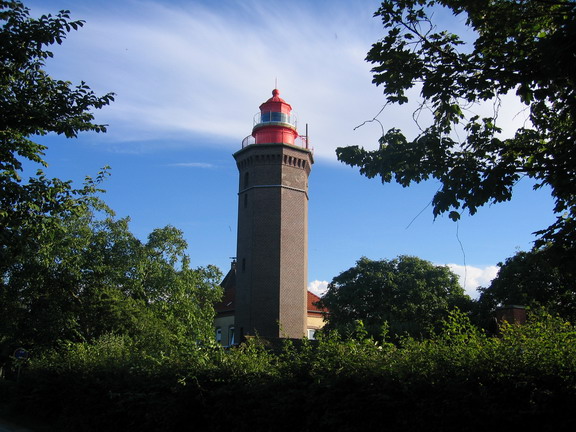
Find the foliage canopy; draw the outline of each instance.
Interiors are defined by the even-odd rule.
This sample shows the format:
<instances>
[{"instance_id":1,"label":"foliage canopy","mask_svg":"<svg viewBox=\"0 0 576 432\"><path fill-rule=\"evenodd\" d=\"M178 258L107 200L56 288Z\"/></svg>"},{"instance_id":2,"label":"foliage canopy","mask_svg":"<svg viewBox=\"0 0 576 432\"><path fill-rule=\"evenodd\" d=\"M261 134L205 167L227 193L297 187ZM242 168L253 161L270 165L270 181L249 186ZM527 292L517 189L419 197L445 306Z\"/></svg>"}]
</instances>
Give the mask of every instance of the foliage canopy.
<instances>
[{"instance_id":1,"label":"foliage canopy","mask_svg":"<svg viewBox=\"0 0 576 432\"><path fill-rule=\"evenodd\" d=\"M561 266L546 250L534 250L527 252L519 252L499 264L500 268L497 276L488 287L479 289L480 293L478 304L480 311L485 314L490 313L497 305L523 305L535 309L543 307L551 313L559 315L564 319L576 322L576 285L574 277L574 269Z\"/></svg>"},{"instance_id":2,"label":"foliage canopy","mask_svg":"<svg viewBox=\"0 0 576 432\"><path fill-rule=\"evenodd\" d=\"M32 19L29 9L19 1L0 0L0 316L0 353L4 360L19 345L37 353L53 347L76 343L91 343L111 335L122 335L160 355L174 349L184 350L212 337L213 303L219 296L218 281L221 273L214 267L191 269L185 251L187 245L180 231L170 226L154 230L144 244L128 230L128 219L117 220L97 196L108 171L102 170L95 179L87 178L83 187L75 189L69 181L47 178L41 170L31 179L22 180L23 161L27 160L45 166L44 153L46 147L34 141L38 136L53 133L72 138L84 131L106 132L106 126L95 123L93 111L113 102L113 93L98 97L83 81L78 85L52 78L45 70L45 62L53 56L48 46L62 43L68 33L83 26L83 21L71 20L69 10Z\"/></svg>"},{"instance_id":3,"label":"foliage canopy","mask_svg":"<svg viewBox=\"0 0 576 432\"><path fill-rule=\"evenodd\" d=\"M401 256L395 259L374 261L364 257L357 261L356 265L335 277L329 285L327 293L322 297L318 304L330 311L327 317L327 330L335 329L344 334L353 334L359 320L364 325L367 332L374 337L380 337L384 327L393 336L397 336L405 332L415 336L427 335L445 316L449 310L456 306L467 308L470 300L465 294L458 282L458 277L445 266L436 266L429 262L413 256Z\"/></svg>"},{"instance_id":4,"label":"foliage canopy","mask_svg":"<svg viewBox=\"0 0 576 432\"><path fill-rule=\"evenodd\" d=\"M82 26L84 21L71 21L69 11L62 11L56 15L44 15L37 19L30 17L30 11L19 1L0 0L0 213L0 264L14 258L5 254L15 251L24 239L19 228L25 226L38 230L60 213L71 212L76 206L85 204L88 196L97 190L95 182L90 182L82 189L74 190L69 182L47 178L40 172L27 183L21 180L22 160L28 160L46 166L43 156L46 147L34 141L34 137L52 132L75 138L79 132L86 131L105 132L106 126L94 123L93 109L102 108L113 100L112 92L101 97L94 94L84 82L74 86L71 82L53 79L44 69L46 61L54 55L47 47L54 44L61 44L69 32ZM36 233L30 232L27 237L33 237Z\"/></svg>"},{"instance_id":5,"label":"foliage canopy","mask_svg":"<svg viewBox=\"0 0 576 432\"><path fill-rule=\"evenodd\" d=\"M390 129L381 137L379 149L371 151L355 146L336 149L339 160L360 168L361 173L371 178L378 176L385 182L395 181L404 186L432 178L440 180L440 187L432 199L434 216L447 212L456 221L462 208L474 214L481 205L511 200L514 186L523 176L535 179L535 188L549 186L555 201L556 222L538 232L537 247L552 241L559 250L574 250L576 243L576 153L574 146L576 125L576 2L568 0L549 1L537 0L516 1L496 0L388 0L383 2L375 15L381 18L386 34L368 53L366 60L373 64L373 82L384 88L387 104L406 104L410 89L420 89L420 108L431 111L430 123L422 126L416 139L409 139L399 129ZM510 92L515 92L525 106L530 120L509 138L504 138L498 116L499 101ZM466 44L459 35L437 28L434 12L443 6L455 15L464 17L466 26L477 36L472 44ZM495 104L494 114L483 117L472 113L472 105L487 102ZM456 130L462 130L465 136L457 139Z\"/></svg>"},{"instance_id":6,"label":"foliage canopy","mask_svg":"<svg viewBox=\"0 0 576 432\"><path fill-rule=\"evenodd\" d=\"M439 334L428 340L403 339L401 346L378 343L368 338L342 340L333 334L314 343L308 341L298 348L288 342L278 351L270 351L258 340L227 351L220 347L198 350L203 362L166 356L155 362L136 354L125 338L107 336L92 344L82 343L32 359L29 368L23 370L19 385L0 379L0 404L8 400L13 411L36 416L59 431L93 431L110 430L175 431L188 430L191 424L201 430L271 431L332 430L363 431L381 429L384 423L389 431L423 430L432 431L478 431L512 429L573 430L575 423L573 408L576 398L576 334L574 326L554 317L533 315L526 326L502 326L500 337L490 337L474 328L464 314L454 310L443 322Z\"/></svg>"},{"instance_id":7,"label":"foliage canopy","mask_svg":"<svg viewBox=\"0 0 576 432\"><path fill-rule=\"evenodd\" d=\"M0 347L9 350L21 345L37 351L73 342L91 342L109 333L125 335L149 347L150 351L182 349L213 337L213 304L221 294L218 284L221 273L214 267L191 269L185 251L187 247L181 231L169 226L153 231L144 244L128 230L128 219L98 218L92 208L77 209L67 215L60 215L41 231L33 241L29 241L17 260L2 263L0 290Z\"/></svg>"}]
</instances>

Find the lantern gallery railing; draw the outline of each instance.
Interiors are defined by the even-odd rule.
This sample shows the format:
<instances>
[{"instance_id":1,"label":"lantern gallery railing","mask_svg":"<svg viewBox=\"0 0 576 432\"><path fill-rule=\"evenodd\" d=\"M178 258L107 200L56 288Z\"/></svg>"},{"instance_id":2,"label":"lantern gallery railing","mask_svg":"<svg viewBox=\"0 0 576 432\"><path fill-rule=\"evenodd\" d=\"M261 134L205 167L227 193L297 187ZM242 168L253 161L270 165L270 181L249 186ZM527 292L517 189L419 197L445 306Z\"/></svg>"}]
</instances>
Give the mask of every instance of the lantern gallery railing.
<instances>
[{"instance_id":1,"label":"lantern gallery railing","mask_svg":"<svg viewBox=\"0 0 576 432\"><path fill-rule=\"evenodd\" d=\"M304 148L313 152L313 148L309 146L308 137L304 135L298 135L294 140L294 144L292 145L299 147ZM243 139L242 144L242 148L244 148L250 145L252 145L256 143L255 138L251 135L250 135Z\"/></svg>"}]
</instances>

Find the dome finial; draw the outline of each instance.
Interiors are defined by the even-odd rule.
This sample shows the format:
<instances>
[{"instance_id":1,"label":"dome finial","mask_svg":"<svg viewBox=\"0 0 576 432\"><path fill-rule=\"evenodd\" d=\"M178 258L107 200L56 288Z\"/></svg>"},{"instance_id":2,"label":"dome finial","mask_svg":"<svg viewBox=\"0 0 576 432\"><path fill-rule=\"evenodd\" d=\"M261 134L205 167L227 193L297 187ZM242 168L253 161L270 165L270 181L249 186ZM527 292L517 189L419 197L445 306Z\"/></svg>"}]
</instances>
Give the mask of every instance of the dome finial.
<instances>
[{"instance_id":1,"label":"dome finial","mask_svg":"<svg viewBox=\"0 0 576 432\"><path fill-rule=\"evenodd\" d=\"M280 93L278 89L275 88L272 92L273 97L275 97L279 96Z\"/></svg>"}]
</instances>

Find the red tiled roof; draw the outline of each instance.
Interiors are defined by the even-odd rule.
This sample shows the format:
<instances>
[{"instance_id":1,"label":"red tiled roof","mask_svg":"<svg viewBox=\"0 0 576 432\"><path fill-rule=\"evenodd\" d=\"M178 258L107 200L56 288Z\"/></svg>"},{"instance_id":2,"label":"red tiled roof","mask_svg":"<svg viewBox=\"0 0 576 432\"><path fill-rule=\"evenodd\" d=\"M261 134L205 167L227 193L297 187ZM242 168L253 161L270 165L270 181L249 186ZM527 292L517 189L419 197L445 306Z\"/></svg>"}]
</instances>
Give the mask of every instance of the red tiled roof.
<instances>
[{"instance_id":1,"label":"red tiled roof","mask_svg":"<svg viewBox=\"0 0 576 432\"><path fill-rule=\"evenodd\" d=\"M320 297L309 291L307 293L307 312L310 313L322 313L326 310L320 308L313 304L321 299L320 298Z\"/></svg>"},{"instance_id":2,"label":"red tiled roof","mask_svg":"<svg viewBox=\"0 0 576 432\"><path fill-rule=\"evenodd\" d=\"M235 308L236 275L235 262L232 265L230 270L225 277L220 285L224 290L223 296L221 301L217 302L214 306L216 314L218 315L226 313L233 313Z\"/></svg>"},{"instance_id":3,"label":"red tiled roof","mask_svg":"<svg viewBox=\"0 0 576 432\"><path fill-rule=\"evenodd\" d=\"M230 288L224 291L222 300L214 305L215 311L218 315L227 312L233 312L235 308L235 286L234 288Z\"/></svg>"}]
</instances>

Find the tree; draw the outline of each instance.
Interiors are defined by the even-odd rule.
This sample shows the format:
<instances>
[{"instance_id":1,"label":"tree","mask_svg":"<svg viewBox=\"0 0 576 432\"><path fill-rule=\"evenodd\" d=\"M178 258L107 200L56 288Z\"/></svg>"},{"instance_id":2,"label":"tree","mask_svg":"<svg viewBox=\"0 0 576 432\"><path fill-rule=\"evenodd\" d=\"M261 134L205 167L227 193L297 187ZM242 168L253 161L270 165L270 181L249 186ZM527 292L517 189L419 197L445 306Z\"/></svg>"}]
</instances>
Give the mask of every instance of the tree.
<instances>
[{"instance_id":1,"label":"tree","mask_svg":"<svg viewBox=\"0 0 576 432\"><path fill-rule=\"evenodd\" d=\"M518 1L496 0L385 0L375 15L380 17L387 32L383 39L373 44L366 60L373 64L373 83L383 86L387 105L408 103L408 90L420 88L420 110L430 109L431 120L414 139L408 139L404 133L394 127L382 135L378 150L370 151L354 146L336 149L339 160L360 168L361 173L371 178L378 176L385 182L395 181L405 186L432 178L440 180L440 186L432 201L434 216L447 212L451 218L457 221L463 208L474 214L481 205L511 200L515 183L523 177L535 179L535 189L548 185L555 200L556 222L540 231L536 246L552 243L558 252L567 252L568 258L573 257L576 244L576 153L574 145L576 129L576 3L570 0L528 0ZM493 114L483 118L470 112L473 104L490 102L497 107L502 96L514 91L525 106L530 120L510 138L502 137L496 108ZM466 25L477 35L472 44L466 44L458 35L439 29L432 21L439 6L447 8L457 16L464 16ZM459 140L457 131L464 134Z\"/></svg>"},{"instance_id":2,"label":"tree","mask_svg":"<svg viewBox=\"0 0 576 432\"><path fill-rule=\"evenodd\" d=\"M496 307L500 305L521 305L535 308L544 307L551 313L558 314L564 319L576 322L576 284L574 280L574 272L561 267L543 250L535 250L527 252L520 252L498 264L500 268L497 276L487 288L479 288L480 296L478 302L480 309L486 314L490 313Z\"/></svg>"},{"instance_id":3,"label":"tree","mask_svg":"<svg viewBox=\"0 0 576 432\"><path fill-rule=\"evenodd\" d=\"M109 212L100 220L91 207L57 218L49 229L44 229L35 243L29 243L29 248L19 261L5 265L0 292L0 345L10 348L24 346L37 351L58 346L63 343L92 342L109 333L125 335L143 344L150 350L161 350L165 353L211 339L213 335L214 302L218 300L221 293L218 284L221 274L215 267L191 269L185 252L187 245L180 231L170 226L154 230L144 244L128 230L128 219L115 220Z\"/></svg>"},{"instance_id":4,"label":"tree","mask_svg":"<svg viewBox=\"0 0 576 432\"><path fill-rule=\"evenodd\" d=\"M53 133L72 138L84 131L106 132L106 126L95 123L92 111L108 105L113 99L112 93L97 97L83 81L77 85L50 77L44 69L46 60L54 56L47 48L54 44L61 44L69 32L83 26L83 21L72 21L68 10L34 19L21 1L0 0L0 204L0 347L13 349L19 345L38 350L65 342L92 341L107 333L127 335L158 349L194 344L212 334L213 303L218 297L217 282L221 274L213 267L192 270L185 252L186 244L180 231L171 226L153 231L145 244L129 233L127 219L114 220L112 212L99 200L100 185L107 173L103 171L94 179L88 178L82 188L75 189L69 181L48 178L41 172L24 182L21 177L23 159L45 166L44 146L34 141L37 136Z\"/></svg>"},{"instance_id":5,"label":"tree","mask_svg":"<svg viewBox=\"0 0 576 432\"><path fill-rule=\"evenodd\" d=\"M83 81L74 87L71 82L52 79L44 69L45 61L53 56L52 52L46 49L49 45L62 43L67 33L82 26L84 22L70 20L69 11L62 11L55 16L45 15L37 19L30 18L28 9L19 1L0 0L0 117L0 254L16 251L23 238L19 238L17 227L24 225L40 230L50 219L45 217L72 211L75 206L84 204L85 198L95 192L94 183L88 184L85 189L74 190L70 183L56 179L47 179L41 172L29 182L22 182L21 175L23 158L46 166L43 156L46 147L33 141L34 137L52 132L72 138L82 131L105 132L106 126L93 123L94 116L90 110L101 108L113 100L112 92L98 98ZM6 261L7 257L0 256L0 262Z\"/></svg>"},{"instance_id":6,"label":"tree","mask_svg":"<svg viewBox=\"0 0 576 432\"><path fill-rule=\"evenodd\" d=\"M49 235L57 235L61 218L84 212L88 207L101 205L95 195L101 182L106 174L102 171L95 180L88 178L83 188L73 189L71 182L48 178L40 171L26 182L21 177L23 159L45 166L44 155L45 146L33 141L34 137L52 132L74 138L80 131L105 131L105 126L94 124L91 109L104 107L114 99L112 93L98 98L84 82L74 87L70 82L52 79L44 69L45 61L54 55L46 48L54 43L61 44L67 33L82 26L84 21L70 21L69 11L62 11L55 16L47 15L34 19L30 17L29 10L19 1L0 0L0 248L0 296L3 316L0 342L5 342L12 331L20 331L16 316L23 305L22 298L12 292L14 275L26 260L43 249L40 239L49 240ZM57 320L61 318L57 313L52 319ZM30 284L35 284L30 273ZM47 276L35 273L39 277Z\"/></svg>"},{"instance_id":7,"label":"tree","mask_svg":"<svg viewBox=\"0 0 576 432\"><path fill-rule=\"evenodd\" d=\"M429 262L413 256L400 256L392 260L374 261L364 257L357 261L356 265L335 277L329 285L327 292L317 304L329 311L327 329L336 329L345 334L353 331L357 322L361 321L370 335L378 338L381 334L383 326L388 326L391 335L396 336L406 332L415 336L425 335L446 316L449 310L455 307L467 309L470 300L458 283L458 277L445 266L436 266Z\"/></svg>"}]
</instances>

